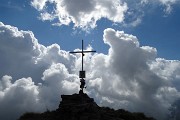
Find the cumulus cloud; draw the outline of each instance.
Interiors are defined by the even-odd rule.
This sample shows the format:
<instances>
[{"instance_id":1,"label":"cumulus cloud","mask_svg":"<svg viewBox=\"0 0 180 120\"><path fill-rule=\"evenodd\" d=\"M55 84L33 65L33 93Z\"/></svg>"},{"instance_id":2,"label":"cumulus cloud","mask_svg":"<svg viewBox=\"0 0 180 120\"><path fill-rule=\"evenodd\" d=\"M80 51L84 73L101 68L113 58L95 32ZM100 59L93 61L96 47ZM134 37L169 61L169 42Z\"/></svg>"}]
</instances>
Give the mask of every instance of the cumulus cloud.
<instances>
[{"instance_id":1,"label":"cumulus cloud","mask_svg":"<svg viewBox=\"0 0 180 120\"><path fill-rule=\"evenodd\" d=\"M99 79L94 79L90 80L90 84L95 88L98 97L100 96L102 97L101 102L102 105L106 105L113 106L118 108L122 107L132 111L139 111L144 112L155 117L159 119L164 119L167 113L168 113L168 109L171 103L179 97L179 92L177 86L171 84L178 81L177 79L169 79L173 76L179 76L179 61L170 61L164 60L164 63L168 64L168 68L162 68L170 74L165 76L168 77L165 79L162 74L164 72L155 69L159 69L159 65L155 65L163 62L156 58L157 53L156 49L148 46L140 46L137 38L132 35L126 34L122 31L116 31L112 29L105 29L104 32L104 42L110 46L109 53L98 65L100 67L102 63L102 68L98 69L103 69L103 73L100 74ZM97 70L95 65L93 70ZM173 69L169 69L170 66ZM98 71L93 72L98 73Z\"/></svg>"},{"instance_id":2,"label":"cumulus cloud","mask_svg":"<svg viewBox=\"0 0 180 120\"><path fill-rule=\"evenodd\" d=\"M99 105L112 107L117 109L122 108L136 112L143 112L149 115L163 120L168 112L168 109L174 101L180 97L179 78L180 80L180 61L176 60L167 60L156 57L157 51L155 48L148 46L141 46L136 36L131 35L109 28L104 30L103 40L105 44L110 46L108 54L98 53L85 55L85 69L87 72L87 80L86 78L87 87L86 91ZM48 109L52 110L57 108L59 103L61 94L69 94L78 93L79 87L78 70L81 64L81 55L72 55L67 52L69 51L61 50L59 45L55 44L46 47L38 43L38 41L30 31L26 31L18 30L18 28L0 23L0 46L1 60L0 64L1 68L0 73L0 109L0 117L9 120L15 119L23 113L28 111L42 112ZM86 48L91 50L91 47Z\"/></svg>"},{"instance_id":3,"label":"cumulus cloud","mask_svg":"<svg viewBox=\"0 0 180 120\"><path fill-rule=\"evenodd\" d=\"M0 108L1 106L0 113L1 111L0 115L1 119L6 120L12 120L18 117L18 116L26 111L34 111L38 112L42 111L42 106L40 102L39 103L38 93L39 95L38 86L36 86L30 77L28 78L22 78L13 82L12 81L12 77L10 76L4 75L6 76L3 76L0 82Z\"/></svg>"},{"instance_id":4,"label":"cumulus cloud","mask_svg":"<svg viewBox=\"0 0 180 120\"><path fill-rule=\"evenodd\" d=\"M52 22L52 25L56 25L59 26L64 25L68 25L73 22L75 28L79 28L87 31L96 27L97 25L97 21L103 18L105 18L109 20L113 23L114 23L130 27L134 27L138 25L143 21L143 17L147 14L149 13L147 12L152 10L153 12L154 8L157 8L162 7L163 9L165 14L170 14L173 8L173 5L179 4L180 2L177 0L138 0L134 1L130 0L79 0L31 0L31 5L40 12L40 14L38 18L43 21L47 20Z\"/></svg>"},{"instance_id":5,"label":"cumulus cloud","mask_svg":"<svg viewBox=\"0 0 180 120\"><path fill-rule=\"evenodd\" d=\"M40 18L43 20L49 20L58 19L59 22L53 24L56 25L68 25L72 22L74 25L74 27L83 28L81 29L95 28L96 26L96 22L102 18L106 18L112 21L113 22L121 23L123 21L124 17L124 13L125 13L127 9L127 5L126 3L121 1L121 0L95 0L75 0L77 1L71 0L33 0L31 3L32 6L41 12L41 14ZM50 9L49 6L49 4L53 5L54 7Z\"/></svg>"},{"instance_id":6,"label":"cumulus cloud","mask_svg":"<svg viewBox=\"0 0 180 120\"><path fill-rule=\"evenodd\" d=\"M61 94L69 94L73 92L77 92L79 83L77 75L72 74L74 66L74 62L76 61L76 57L69 55L69 53L60 49L60 46L56 44L46 47L38 43L32 32L28 31L21 31L14 27L0 23L0 46L1 60L0 64L1 68L0 75L1 80L0 81L0 104L1 110L0 117L7 120L11 120L17 118L21 114L28 111L43 111L47 109L54 109L58 106Z\"/></svg>"}]
</instances>

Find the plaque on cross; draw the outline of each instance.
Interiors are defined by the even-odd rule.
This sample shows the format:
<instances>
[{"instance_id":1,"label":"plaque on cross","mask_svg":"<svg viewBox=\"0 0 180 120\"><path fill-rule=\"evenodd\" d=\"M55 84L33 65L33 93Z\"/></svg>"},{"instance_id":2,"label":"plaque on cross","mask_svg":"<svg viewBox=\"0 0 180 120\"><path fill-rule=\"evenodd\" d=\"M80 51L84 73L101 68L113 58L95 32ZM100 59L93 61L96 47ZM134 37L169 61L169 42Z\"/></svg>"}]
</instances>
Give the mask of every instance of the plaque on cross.
<instances>
[{"instance_id":1,"label":"plaque on cross","mask_svg":"<svg viewBox=\"0 0 180 120\"><path fill-rule=\"evenodd\" d=\"M82 39L82 50L81 51L77 51L69 52L73 54L79 53L82 54L82 69L83 70L79 71L79 77L81 80L80 79L81 84L80 87L83 93L83 89L85 85L85 81L84 78L86 77L85 72L83 66L84 62L83 64L84 61L83 58L85 54L86 53L97 52L93 50L91 51L84 51L84 43Z\"/></svg>"}]
</instances>

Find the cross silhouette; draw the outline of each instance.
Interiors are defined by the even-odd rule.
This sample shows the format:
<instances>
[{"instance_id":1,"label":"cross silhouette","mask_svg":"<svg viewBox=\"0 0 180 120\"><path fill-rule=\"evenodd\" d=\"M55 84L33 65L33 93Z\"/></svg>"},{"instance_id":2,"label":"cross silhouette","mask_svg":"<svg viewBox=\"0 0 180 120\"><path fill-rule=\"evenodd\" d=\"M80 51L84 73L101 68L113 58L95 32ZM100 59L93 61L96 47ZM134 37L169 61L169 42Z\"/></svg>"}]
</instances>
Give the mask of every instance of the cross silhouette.
<instances>
[{"instance_id":1,"label":"cross silhouette","mask_svg":"<svg viewBox=\"0 0 180 120\"><path fill-rule=\"evenodd\" d=\"M82 54L82 69L83 70L79 71L79 76L81 84L80 86L81 90L80 89L79 93L83 93L83 89L85 88L85 79L84 81L85 76L85 72L83 68L83 62L84 62L83 58L85 54L86 53L95 52L97 52L93 50L91 51L84 51L84 43L82 39L82 50L81 51L77 51L69 52L73 54L80 53Z\"/></svg>"}]
</instances>

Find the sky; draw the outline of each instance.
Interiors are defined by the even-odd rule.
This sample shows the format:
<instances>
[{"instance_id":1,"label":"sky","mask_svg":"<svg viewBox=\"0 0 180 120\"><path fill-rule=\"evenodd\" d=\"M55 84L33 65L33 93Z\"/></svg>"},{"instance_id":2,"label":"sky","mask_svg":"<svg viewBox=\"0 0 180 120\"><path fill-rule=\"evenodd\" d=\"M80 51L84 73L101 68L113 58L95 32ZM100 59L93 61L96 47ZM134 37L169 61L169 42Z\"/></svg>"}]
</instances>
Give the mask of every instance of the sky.
<instances>
[{"instance_id":1,"label":"sky","mask_svg":"<svg viewBox=\"0 0 180 120\"><path fill-rule=\"evenodd\" d=\"M89 96L94 98L98 105L103 106L107 106L117 109L123 108L132 112L144 112L147 116L152 116L159 120L165 120L169 113L169 109L174 102L180 98L180 39L180 13L180 0L138 0L134 1L128 0L51 0L1 0L0 3L0 94L0 117L4 120L15 120L21 115L26 112L42 112L48 109L53 110L57 108L59 103L61 94L69 94L78 93L80 81L79 83L78 73L81 68L81 57L79 54L75 55L69 54L69 51L81 49L81 41L83 38L87 50L96 50L96 54L86 54L84 58L85 60L84 66L87 74L86 82L87 86L86 92Z\"/></svg>"}]
</instances>

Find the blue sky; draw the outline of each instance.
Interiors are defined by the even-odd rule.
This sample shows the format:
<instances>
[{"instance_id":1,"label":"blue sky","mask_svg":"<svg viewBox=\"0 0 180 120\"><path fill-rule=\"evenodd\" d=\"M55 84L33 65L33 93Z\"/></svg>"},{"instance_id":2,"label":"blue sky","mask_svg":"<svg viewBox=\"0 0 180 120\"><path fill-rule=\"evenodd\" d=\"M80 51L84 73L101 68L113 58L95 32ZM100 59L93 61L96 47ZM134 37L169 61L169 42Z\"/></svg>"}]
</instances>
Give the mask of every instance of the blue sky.
<instances>
[{"instance_id":1,"label":"blue sky","mask_svg":"<svg viewBox=\"0 0 180 120\"><path fill-rule=\"evenodd\" d=\"M180 38L180 0L138 0L134 1L130 0L1 0L0 3L0 109L0 118L7 120L15 120L25 112L43 112L48 109L52 110L56 109L59 104L59 99L61 94L71 94L78 93L80 83L78 73L81 68L81 55L68 54L69 52L81 47L81 40L83 39L86 46L90 45L97 53L84 55L84 68L86 71L86 83L87 87L85 91L90 97L93 97L97 104L101 106L106 106L117 109L122 108L132 112L142 112L149 116L153 116L159 120L165 120L170 111L169 109L174 102L180 99Z\"/></svg>"},{"instance_id":2,"label":"blue sky","mask_svg":"<svg viewBox=\"0 0 180 120\"><path fill-rule=\"evenodd\" d=\"M170 13L164 12L165 6L161 5L153 5L145 6L142 10L144 15L141 18L141 22L136 26L126 26L122 24L117 23L115 26L113 21L103 18L97 22L97 28L91 29L89 33L80 29L73 29L73 22L68 25L56 26L51 26L52 22L48 21L42 21L38 18L40 13L32 7L30 1L25 0L17 0L13 1L1 0L0 11L0 18L1 22L18 27L21 30L32 30L39 42L46 46L51 44L56 43L60 45L62 49L70 51L80 46L81 39L84 39L86 44L91 44L93 48L97 50L100 53L107 53L108 46L104 44L102 40L103 38L103 30L106 28L113 28L117 30L121 30L126 32L126 33L135 35L139 39L140 45L144 46L148 46L155 47L158 51L158 56L167 59L180 59L179 50L180 52L180 39L179 41L180 35L180 14L179 16L180 9L179 4L172 5L172 9ZM132 21L130 16L126 16L124 21L126 25L131 24Z\"/></svg>"}]
</instances>

